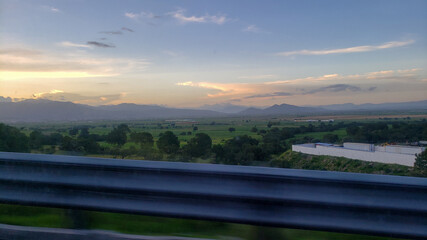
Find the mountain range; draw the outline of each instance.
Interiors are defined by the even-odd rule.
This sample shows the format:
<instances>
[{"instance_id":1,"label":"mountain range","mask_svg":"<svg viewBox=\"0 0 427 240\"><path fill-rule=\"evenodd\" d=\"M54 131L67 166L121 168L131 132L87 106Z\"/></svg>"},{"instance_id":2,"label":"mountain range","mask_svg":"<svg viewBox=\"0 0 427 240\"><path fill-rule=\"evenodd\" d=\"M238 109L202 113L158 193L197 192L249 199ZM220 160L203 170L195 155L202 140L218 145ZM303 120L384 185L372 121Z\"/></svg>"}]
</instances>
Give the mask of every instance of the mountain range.
<instances>
[{"instance_id":1,"label":"mountain range","mask_svg":"<svg viewBox=\"0 0 427 240\"><path fill-rule=\"evenodd\" d=\"M132 120L155 119L194 118L228 117L245 116L273 116L277 115L286 116L316 115L355 111L403 111L414 110L427 111L427 100L415 102L372 104L366 104L356 105L352 103L317 106L297 106L286 104L275 105L264 108L247 107L228 104L218 105L205 105L197 109L173 108L155 105L141 105L129 103L114 105L91 106L69 102L64 102L45 100L36 100L32 99L18 102L0 102L0 122L59 122L98 120Z\"/></svg>"}]
</instances>

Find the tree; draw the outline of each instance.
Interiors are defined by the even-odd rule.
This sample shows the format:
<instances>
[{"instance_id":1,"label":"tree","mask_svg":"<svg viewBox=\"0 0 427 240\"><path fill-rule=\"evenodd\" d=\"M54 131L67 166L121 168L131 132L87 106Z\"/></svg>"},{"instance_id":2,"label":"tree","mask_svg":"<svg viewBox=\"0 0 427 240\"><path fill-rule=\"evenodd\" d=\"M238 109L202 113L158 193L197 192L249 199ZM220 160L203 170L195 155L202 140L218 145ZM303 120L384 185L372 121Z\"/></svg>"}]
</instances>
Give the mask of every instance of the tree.
<instances>
[{"instance_id":1,"label":"tree","mask_svg":"<svg viewBox=\"0 0 427 240\"><path fill-rule=\"evenodd\" d=\"M197 131L198 129L198 127L196 125L194 128L193 126L193 131Z\"/></svg>"},{"instance_id":2,"label":"tree","mask_svg":"<svg viewBox=\"0 0 427 240\"><path fill-rule=\"evenodd\" d=\"M169 131L165 131L167 132L161 133L159 138L157 142L157 146L160 151L167 154L173 154L177 152L180 146L180 143L177 137L178 136L175 136L173 132Z\"/></svg>"},{"instance_id":3,"label":"tree","mask_svg":"<svg viewBox=\"0 0 427 240\"><path fill-rule=\"evenodd\" d=\"M211 152L212 144L212 140L209 135L208 135L204 133L197 133L194 138L192 138L184 148L185 153L191 156L192 157L200 157L206 155L207 155Z\"/></svg>"},{"instance_id":4,"label":"tree","mask_svg":"<svg viewBox=\"0 0 427 240\"><path fill-rule=\"evenodd\" d=\"M329 134L325 134L323 137L323 142L329 143L333 143L337 142L339 138L338 135L334 134L327 133Z\"/></svg>"},{"instance_id":5,"label":"tree","mask_svg":"<svg viewBox=\"0 0 427 240\"><path fill-rule=\"evenodd\" d=\"M42 147L44 139L43 140L44 136L41 131L37 130L35 130L31 132L29 138L29 144L31 149L40 149Z\"/></svg>"},{"instance_id":6,"label":"tree","mask_svg":"<svg viewBox=\"0 0 427 240\"><path fill-rule=\"evenodd\" d=\"M152 134L148 132L142 132L136 133L138 132L132 132L130 135L130 140L132 141L140 144L142 148L151 148L154 146L154 142Z\"/></svg>"},{"instance_id":7,"label":"tree","mask_svg":"<svg viewBox=\"0 0 427 240\"><path fill-rule=\"evenodd\" d=\"M234 132L236 129L233 127L231 127L227 130L231 133Z\"/></svg>"},{"instance_id":8,"label":"tree","mask_svg":"<svg viewBox=\"0 0 427 240\"><path fill-rule=\"evenodd\" d=\"M213 150L216 155L217 162L221 162L226 164L247 165L251 164L252 161L260 161L265 160L265 154L262 148L258 146L259 141L246 135L242 136L239 136L232 139L226 141L222 148L216 144Z\"/></svg>"},{"instance_id":9,"label":"tree","mask_svg":"<svg viewBox=\"0 0 427 240\"><path fill-rule=\"evenodd\" d=\"M79 138L87 138L89 135L89 128L87 127L82 127L80 130Z\"/></svg>"},{"instance_id":10,"label":"tree","mask_svg":"<svg viewBox=\"0 0 427 240\"><path fill-rule=\"evenodd\" d=\"M69 130L69 135L73 136L77 135L77 134L79 130L78 128L74 127L73 128Z\"/></svg>"},{"instance_id":11,"label":"tree","mask_svg":"<svg viewBox=\"0 0 427 240\"><path fill-rule=\"evenodd\" d=\"M258 129L254 126L253 128L252 126L251 132L255 132L254 133L258 132Z\"/></svg>"},{"instance_id":12,"label":"tree","mask_svg":"<svg viewBox=\"0 0 427 240\"><path fill-rule=\"evenodd\" d=\"M416 171L416 174L425 177L427 177L427 150L424 150L422 153L418 154L416 154L416 158L414 166L414 170Z\"/></svg>"},{"instance_id":13,"label":"tree","mask_svg":"<svg viewBox=\"0 0 427 240\"><path fill-rule=\"evenodd\" d=\"M127 141L127 133L130 132L128 125L124 124L120 124L120 125L112 130L107 136L107 142L114 144L116 144L120 146L126 143Z\"/></svg>"},{"instance_id":14,"label":"tree","mask_svg":"<svg viewBox=\"0 0 427 240\"><path fill-rule=\"evenodd\" d=\"M62 150L71 151L77 151L78 149L78 145L77 140L74 139L69 136L64 136L62 140L60 146L60 147Z\"/></svg>"},{"instance_id":15,"label":"tree","mask_svg":"<svg viewBox=\"0 0 427 240\"><path fill-rule=\"evenodd\" d=\"M0 151L15 152L29 152L29 140L27 136L16 128L3 124L0 123Z\"/></svg>"},{"instance_id":16,"label":"tree","mask_svg":"<svg viewBox=\"0 0 427 240\"><path fill-rule=\"evenodd\" d=\"M262 148L266 154L276 154L281 153L285 151L285 141L281 139L281 131L276 127L274 127L264 135L263 136L263 141Z\"/></svg>"}]
</instances>

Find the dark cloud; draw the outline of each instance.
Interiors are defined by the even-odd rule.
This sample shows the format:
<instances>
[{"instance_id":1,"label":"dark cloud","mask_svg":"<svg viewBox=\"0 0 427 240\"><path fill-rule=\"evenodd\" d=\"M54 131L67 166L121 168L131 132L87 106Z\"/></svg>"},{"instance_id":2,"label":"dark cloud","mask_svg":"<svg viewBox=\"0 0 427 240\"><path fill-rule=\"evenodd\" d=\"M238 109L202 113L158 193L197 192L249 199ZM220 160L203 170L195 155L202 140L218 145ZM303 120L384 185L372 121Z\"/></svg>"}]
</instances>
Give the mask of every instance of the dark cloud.
<instances>
[{"instance_id":1,"label":"dark cloud","mask_svg":"<svg viewBox=\"0 0 427 240\"><path fill-rule=\"evenodd\" d=\"M103 34L115 35L119 35L123 34L123 32L119 30L117 31L105 31L99 32Z\"/></svg>"},{"instance_id":2,"label":"dark cloud","mask_svg":"<svg viewBox=\"0 0 427 240\"><path fill-rule=\"evenodd\" d=\"M126 27L122 27L120 30L110 31L104 31L98 32L102 34L115 35L122 35L123 33L123 31L129 32L133 33L135 31L131 29Z\"/></svg>"},{"instance_id":3,"label":"dark cloud","mask_svg":"<svg viewBox=\"0 0 427 240\"><path fill-rule=\"evenodd\" d=\"M273 92L275 93L271 93L263 94L253 95L245 97L245 99L256 98L272 97L281 96L291 96L294 94L287 92Z\"/></svg>"},{"instance_id":4,"label":"dark cloud","mask_svg":"<svg viewBox=\"0 0 427 240\"><path fill-rule=\"evenodd\" d=\"M335 85L331 85L323 87L322 87L305 92L304 94L312 94L320 92L338 92L345 91L356 92L361 91L363 90L359 87L353 85L345 84L333 84Z\"/></svg>"},{"instance_id":5,"label":"dark cloud","mask_svg":"<svg viewBox=\"0 0 427 240\"><path fill-rule=\"evenodd\" d=\"M377 87L371 87L367 89L363 89L357 86L346 84L333 84L335 85L331 85L310 90L301 89L297 89L298 92L294 93L286 92L277 92L261 94L253 95L242 98L245 99L260 98L264 98L271 97L269 98L278 97L289 96L300 95L304 95L315 94L321 92L344 92L342 91L357 92L366 91L368 92L373 91L377 89Z\"/></svg>"},{"instance_id":6,"label":"dark cloud","mask_svg":"<svg viewBox=\"0 0 427 240\"><path fill-rule=\"evenodd\" d=\"M130 32L134 32L135 31L131 29L126 27L122 27L121 30Z\"/></svg>"},{"instance_id":7,"label":"dark cloud","mask_svg":"<svg viewBox=\"0 0 427 240\"><path fill-rule=\"evenodd\" d=\"M108 44L95 41L88 41L87 44L92 46L104 48L115 48L115 46L111 44Z\"/></svg>"}]
</instances>

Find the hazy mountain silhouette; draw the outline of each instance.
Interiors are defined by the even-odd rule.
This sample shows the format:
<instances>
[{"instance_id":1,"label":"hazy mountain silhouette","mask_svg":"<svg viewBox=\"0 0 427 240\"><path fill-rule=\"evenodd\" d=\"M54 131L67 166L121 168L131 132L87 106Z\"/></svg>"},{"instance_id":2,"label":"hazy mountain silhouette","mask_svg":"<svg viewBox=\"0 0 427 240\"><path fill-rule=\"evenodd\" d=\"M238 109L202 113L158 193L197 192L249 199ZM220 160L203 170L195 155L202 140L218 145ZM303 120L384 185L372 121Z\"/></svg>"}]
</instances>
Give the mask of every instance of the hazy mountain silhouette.
<instances>
[{"instance_id":1,"label":"hazy mountain silhouette","mask_svg":"<svg viewBox=\"0 0 427 240\"><path fill-rule=\"evenodd\" d=\"M125 104L100 106L96 107L68 102L63 102L44 100L27 100L19 102L0 102L0 121L9 122L31 122L74 121L97 120L127 120L148 119L171 118L187 118L214 117L223 116L226 114L217 112L205 110L181 109L169 108L160 106L150 105Z\"/></svg>"},{"instance_id":2,"label":"hazy mountain silhouette","mask_svg":"<svg viewBox=\"0 0 427 240\"><path fill-rule=\"evenodd\" d=\"M282 104L278 105L276 104L272 106L267 108L261 109L252 107L240 112L239 111L239 115L248 116L279 115L289 115L308 114L319 113L324 111L326 111L320 108L306 107L301 107L293 105L286 104Z\"/></svg>"},{"instance_id":3,"label":"hazy mountain silhouette","mask_svg":"<svg viewBox=\"0 0 427 240\"><path fill-rule=\"evenodd\" d=\"M229 113L243 107L234 105L228 106L224 104L224 112L208 110L171 108L157 105L142 105L127 103L116 105L105 105L96 107L68 102L64 102L45 100L27 100L18 102L0 102L0 122L44 122L61 121L65 122L74 121L103 120L125 120L183 118L202 118L235 116L263 116L286 115L313 115L357 111L361 112L366 111L387 111L394 110L399 111L418 110L427 111L427 100L415 102L372 104L367 104L357 105L349 103L311 107L304 107L285 104L275 105L263 109L251 107L237 113ZM216 108L222 107L220 106L213 106Z\"/></svg>"},{"instance_id":4,"label":"hazy mountain silhouette","mask_svg":"<svg viewBox=\"0 0 427 240\"><path fill-rule=\"evenodd\" d=\"M226 113L238 113L248 108L248 106L244 106L236 105L228 103L221 103L223 104L204 105L200 107L197 108L199 109L208 110Z\"/></svg>"},{"instance_id":5,"label":"hazy mountain silhouette","mask_svg":"<svg viewBox=\"0 0 427 240\"><path fill-rule=\"evenodd\" d=\"M393 103L388 103L374 104L370 103L357 105L352 103L339 104L327 105L317 106L315 107L320 107L324 109L338 111L362 110L427 110L427 100L422 100L424 101L403 102Z\"/></svg>"}]
</instances>

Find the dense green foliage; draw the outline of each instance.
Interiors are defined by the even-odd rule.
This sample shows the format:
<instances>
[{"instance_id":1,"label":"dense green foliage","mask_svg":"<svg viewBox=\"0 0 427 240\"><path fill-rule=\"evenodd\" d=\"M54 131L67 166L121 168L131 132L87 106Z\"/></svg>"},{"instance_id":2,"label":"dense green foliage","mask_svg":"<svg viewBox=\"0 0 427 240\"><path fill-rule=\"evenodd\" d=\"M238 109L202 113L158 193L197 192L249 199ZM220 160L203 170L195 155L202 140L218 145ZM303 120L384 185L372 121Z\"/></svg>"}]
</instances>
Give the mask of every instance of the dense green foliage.
<instances>
[{"instance_id":1,"label":"dense green foliage","mask_svg":"<svg viewBox=\"0 0 427 240\"><path fill-rule=\"evenodd\" d=\"M254 161L260 161L264 160L264 153L262 149L259 145L259 141L248 136L244 135L245 136L239 136L229 140L222 146L220 145L216 145L213 150L216 155L216 162L221 163L227 164L242 165L250 165Z\"/></svg>"},{"instance_id":2,"label":"dense green foliage","mask_svg":"<svg viewBox=\"0 0 427 240\"><path fill-rule=\"evenodd\" d=\"M2 151L9 151L55 153L59 151L66 151L65 154L87 154L111 157L163 160L207 162L242 165L267 165L272 161L276 161L281 154L289 150L292 144L312 142L319 142L340 143L346 141L352 141L376 143L393 142L408 143L420 140L427 139L427 121L403 121L345 122L327 123L323 122L288 125L281 127L282 123L278 121L268 121L263 128L259 127L259 123L246 128L244 134L236 134L241 127L229 126L213 121L206 126L217 126L230 134L228 138L223 138L215 143L212 136L216 136L216 131L212 131L208 134L200 127L193 125L187 127L188 131L177 131L173 129L184 129L174 123L165 126L158 122L154 124L157 129L170 129L165 131L157 132L157 136L153 136L152 130L142 131L135 131L126 124L113 125L111 130L102 134L96 133L91 125L72 126L67 129L47 132L35 127L25 135L19 129L2 124L0 130L4 137L0 139ZM423 175L422 164L417 164L416 168L419 175ZM244 124L251 123L247 119ZM316 165L313 160L312 165ZM105 124L102 128L106 128Z\"/></svg>"},{"instance_id":3,"label":"dense green foliage","mask_svg":"<svg viewBox=\"0 0 427 240\"><path fill-rule=\"evenodd\" d=\"M170 131L166 131L166 132L161 134L159 139L157 143L157 146L161 152L168 154L172 154L177 153L178 149L179 151L180 143L178 139L174 133Z\"/></svg>"},{"instance_id":4,"label":"dense green foliage","mask_svg":"<svg viewBox=\"0 0 427 240\"><path fill-rule=\"evenodd\" d=\"M273 167L314 170L336 171L345 172L365 173L376 174L402 175L403 176L413 176L414 174L413 170L409 167L401 165L371 162L349 159L341 157L325 156L315 156L294 152L289 150L276 158L270 162L270 166Z\"/></svg>"},{"instance_id":5,"label":"dense green foliage","mask_svg":"<svg viewBox=\"0 0 427 240\"><path fill-rule=\"evenodd\" d=\"M209 135L208 135L204 133L197 133L194 138L191 139L186 146L183 147L184 153L189 156L194 157L196 157L209 156L211 152L212 146L212 140Z\"/></svg>"},{"instance_id":6,"label":"dense green foliage","mask_svg":"<svg viewBox=\"0 0 427 240\"><path fill-rule=\"evenodd\" d=\"M110 143L120 145L120 146L126 143L127 141L127 133L131 132L127 124L121 124L120 125L112 130L107 136L106 140Z\"/></svg>"},{"instance_id":7,"label":"dense green foliage","mask_svg":"<svg viewBox=\"0 0 427 240\"><path fill-rule=\"evenodd\" d=\"M427 150L424 150L422 153L418 154L417 153L415 164L414 163L415 174L419 176L427 177Z\"/></svg>"},{"instance_id":8,"label":"dense green foliage","mask_svg":"<svg viewBox=\"0 0 427 240\"><path fill-rule=\"evenodd\" d=\"M29 141L27 136L19 131L17 128L5 125L0 123L0 151L15 152L28 152L30 148L29 147Z\"/></svg>"}]
</instances>

